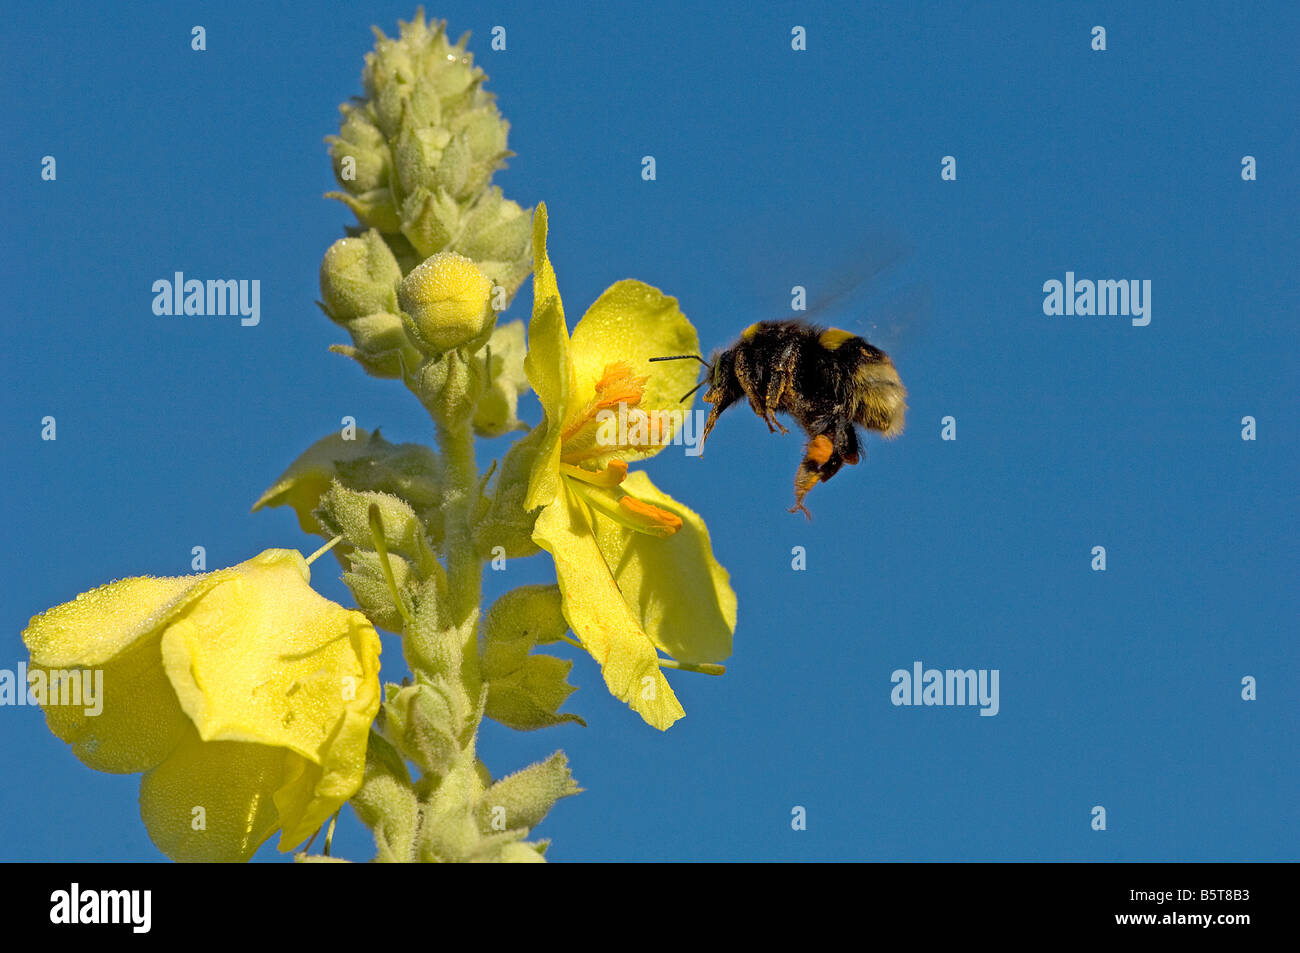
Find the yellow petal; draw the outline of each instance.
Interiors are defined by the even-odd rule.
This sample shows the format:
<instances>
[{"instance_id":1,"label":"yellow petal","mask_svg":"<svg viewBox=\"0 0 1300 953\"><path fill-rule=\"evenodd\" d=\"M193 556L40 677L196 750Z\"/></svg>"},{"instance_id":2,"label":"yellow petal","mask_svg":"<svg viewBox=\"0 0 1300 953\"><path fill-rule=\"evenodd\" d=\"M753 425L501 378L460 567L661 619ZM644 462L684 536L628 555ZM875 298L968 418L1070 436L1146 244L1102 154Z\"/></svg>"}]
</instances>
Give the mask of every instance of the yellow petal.
<instances>
[{"instance_id":1,"label":"yellow petal","mask_svg":"<svg viewBox=\"0 0 1300 953\"><path fill-rule=\"evenodd\" d=\"M92 679L102 679L102 695L89 710L86 704L47 704L44 709L51 732L71 745L76 756L93 769L117 773L140 772L158 764L180 741L190 724L179 706L162 666L158 647L166 624L213 585L210 575L166 578L134 577L101 586L33 618L22 636L31 653L31 670L43 672L47 681L62 680L62 673L89 674Z\"/></svg>"},{"instance_id":2,"label":"yellow petal","mask_svg":"<svg viewBox=\"0 0 1300 953\"><path fill-rule=\"evenodd\" d=\"M609 691L637 711L646 722L661 730L666 729L685 713L659 667L657 652L619 590L600 551L586 514L567 488L539 514L532 538L552 555L563 600L562 605L565 618L586 649L600 665Z\"/></svg>"},{"instance_id":3,"label":"yellow petal","mask_svg":"<svg viewBox=\"0 0 1300 953\"><path fill-rule=\"evenodd\" d=\"M553 297L534 315L529 327L528 351L525 360L525 371L545 414L545 429L530 478L524 509L530 510L553 502L561 492L559 471L562 436L562 425L566 412L570 382L569 341L558 299Z\"/></svg>"},{"instance_id":4,"label":"yellow petal","mask_svg":"<svg viewBox=\"0 0 1300 953\"><path fill-rule=\"evenodd\" d=\"M92 666L104 664L135 646L139 641L159 638L162 626L177 612L181 596L188 594L191 601L212 585L207 575L177 577L133 577L100 586L32 618L22 637L32 655L33 664L53 668L75 665Z\"/></svg>"},{"instance_id":5,"label":"yellow petal","mask_svg":"<svg viewBox=\"0 0 1300 953\"><path fill-rule=\"evenodd\" d=\"M193 730L166 761L143 776L140 793L141 815L151 839L165 855L177 861L203 862L246 861L279 825L272 794L280 787L288 765L302 758L289 752L260 745L231 742L203 742Z\"/></svg>"},{"instance_id":6,"label":"yellow petal","mask_svg":"<svg viewBox=\"0 0 1300 953\"><path fill-rule=\"evenodd\" d=\"M43 669L52 681L65 671L80 677L84 671L102 685L102 692L91 708L84 704L46 704L44 710L50 732L70 745L75 755L91 769L114 773L136 773L156 766L174 750L191 727L171 688L155 641L140 650L130 651L105 664L93 668Z\"/></svg>"},{"instance_id":7,"label":"yellow petal","mask_svg":"<svg viewBox=\"0 0 1300 953\"><path fill-rule=\"evenodd\" d=\"M699 515L656 488L644 471L631 473L619 488L638 500L675 515L682 521L680 529L666 538L656 538L606 519L597 520L596 536L605 564L615 567L614 578L624 598L633 607L642 628L656 646L680 662L720 662L731 654L737 604L727 571L714 558L707 529Z\"/></svg>"},{"instance_id":8,"label":"yellow petal","mask_svg":"<svg viewBox=\"0 0 1300 953\"><path fill-rule=\"evenodd\" d=\"M360 787L353 779L359 779L364 771L365 746L337 744L327 747L328 757L325 765L318 765L292 753L286 756L283 783L273 796L281 829L278 850L288 852L311 837ZM343 735L353 727L340 725L339 736ZM364 722L364 730L368 731L373 717Z\"/></svg>"},{"instance_id":9,"label":"yellow petal","mask_svg":"<svg viewBox=\"0 0 1300 953\"><path fill-rule=\"evenodd\" d=\"M545 203L539 203L534 211L532 244L534 259L534 302L533 317L537 316L539 308L545 305L549 299L554 298L557 304L561 326L565 326L563 308L554 269L549 259L547 247L548 227L548 213Z\"/></svg>"},{"instance_id":10,"label":"yellow petal","mask_svg":"<svg viewBox=\"0 0 1300 953\"><path fill-rule=\"evenodd\" d=\"M357 790L361 784L368 731L379 705L378 662L379 638L365 616L324 599L308 586L309 569L295 550L269 550L240 565L215 574L221 581L170 626L162 638L162 660L182 707L204 741L243 741L293 751L312 766L285 779L296 788L276 796L287 808L279 817L290 846L303 839Z\"/></svg>"},{"instance_id":11,"label":"yellow petal","mask_svg":"<svg viewBox=\"0 0 1300 953\"><path fill-rule=\"evenodd\" d=\"M529 510L550 503L559 494L560 484L558 472L562 426L567 410L572 371L569 354L569 337L555 274L547 253L548 215L545 203L539 203L534 212L532 245L534 257L534 304L528 331L528 348L524 363L525 373L540 402L545 415L545 431L532 473L524 505Z\"/></svg>"},{"instance_id":12,"label":"yellow petal","mask_svg":"<svg viewBox=\"0 0 1300 953\"><path fill-rule=\"evenodd\" d=\"M582 407L595 396L597 382L603 378L608 367L620 362L626 364L635 376L646 378L644 393L636 407L650 415L658 414L657 441L630 451L617 452L623 459L637 459L652 456L671 440L694 401L681 402L681 397L695 385L702 369L696 360L649 362L650 357L700 353L697 333L688 319L683 315L675 299L636 279L616 282L597 299L573 331L571 351L574 370L573 392L569 395L571 407Z\"/></svg>"},{"instance_id":13,"label":"yellow petal","mask_svg":"<svg viewBox=\"0 0 1300 953\"><path fill-rule=\"evenodd\" d=\"M282 828L281 850L303 841L360 787L370 726L379 706L379 638L365 616L330 602L309 589L309 570L300 552L270 549L237 566L197 576L168 579L134 578L102 586L34 618L24 634L36 671L102 674L104 694L98 712L46 702L51 727L89 766L110 771L147 770L141 786L141 812L156 843L174 859L245 860L278 826Z\"/></svg>"}]
</instances>

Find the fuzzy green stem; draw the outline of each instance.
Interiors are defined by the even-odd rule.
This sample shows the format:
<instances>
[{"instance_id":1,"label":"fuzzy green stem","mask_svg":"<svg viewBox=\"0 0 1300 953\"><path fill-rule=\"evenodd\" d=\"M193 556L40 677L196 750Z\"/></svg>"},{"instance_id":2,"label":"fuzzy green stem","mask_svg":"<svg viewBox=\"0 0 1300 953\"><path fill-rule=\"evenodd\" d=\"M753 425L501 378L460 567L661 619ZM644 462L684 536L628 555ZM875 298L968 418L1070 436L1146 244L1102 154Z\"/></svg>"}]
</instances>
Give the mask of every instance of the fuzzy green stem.
<instances>
[{"instance_id":1,"label":"fuzzy green stem","mask_svg":"<svg viewBox=\"0 0 1300 953\"><path fill-rule=\"evenodd\" d=\"M471 525L479 482L479 477L474 455L474 441L469 422L454 426L438 426L438 439L446 465L447 505L445 512L446 528L445 547L451 614L460 645L460 673L462 683L470 700L476 700L481 686L477 624L481 601L482 563L474 548Z\"/></svg>"}]
</instances>

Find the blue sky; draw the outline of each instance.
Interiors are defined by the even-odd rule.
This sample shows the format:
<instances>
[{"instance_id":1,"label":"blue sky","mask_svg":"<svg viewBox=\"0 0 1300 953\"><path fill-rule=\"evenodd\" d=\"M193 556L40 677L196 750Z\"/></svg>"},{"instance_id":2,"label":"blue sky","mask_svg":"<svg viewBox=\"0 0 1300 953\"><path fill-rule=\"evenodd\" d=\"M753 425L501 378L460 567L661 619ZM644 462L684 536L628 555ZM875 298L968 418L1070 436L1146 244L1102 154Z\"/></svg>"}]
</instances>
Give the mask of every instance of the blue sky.
<instances>
[{"instance_id":1,"label":"blue sky","mask_svg":"<svg viewBox=\"0 0 1300 953\"><path fill-rule=\"evenodd\" d=\"M911 400L907 433L889 445L868 437L864 461L808 496L813 522L786 512L801 445L740 408L722 418L702 459L664 452L647 466L658 485L703 515L740 600L734 653L724 678L669 673L688 717L661 735L606 694L594 662L577 652L569 707L589 723L523 735L487 724L480 752L497 775L564 748L586 793L560 803L541 828L555 860L776 859L1001 860L1295 860L1300 853L1297 813L1297 331L1296 6L1195 4L896 4L602 5L562 11L517 2L429 7L470 43L511 126L512 162L495 180L513 200L550 208L550 250L571 321L614 280L636 276L676 296L708 349L726 345L751 321L787 315L794 284L821 301L852 281L883 240L909 250L900 265L842 299L823 320L888 337ZM4 36L7 212L3 515L9 547L0 602L0 669L27 659L19 635L31 615L115 577L186 573L193 545L205 545L211 569L274 547L315 548L286 509L249 515L249 505L300 451L349 415L395 440L428 440L429 422L407 392L326 351L342 334L315 307L320 256L353 218L321 194L334 186L322 137L337 130L337 105L356 92L373 22L392 34L411 5L152 4L113 9L12 7ZM138 819L138 777L97 774L81 765L32 708L1 708L0 859L161 860ZM261 279L261 323L153 316L151 283L174 273ZM891 705L892 671L925 667L999 670L1000 711ZM1043 314L1044 281L1077 277L1151 280L1151 322ZM489 593L550 577L541 556L486 578ZM347 812L336 843L344 857L369 857L369 834ZM312 580L328 597L351 603L327 560ZM900 305L912 285L926 289L925 311ZM207 28L207 52L189 50L192 25ZM57 417L57 442L39 439L44 415ZM487 46L496 24L508 28L505 53ZM790 49L792 26L807 27L807 51ZM43 155L57 157L57 181L41 181ZM944 155L957 158L957 181L940 180ZM1242 181L1244 155L1257 157L1258 180ZM656 156L657 180L640 179L645 154ZM1096 24L1107 28L1107 50L1089 48ZM1257 679L1258 700L1241 699L1242 677ZM1096 545L1107 548L1106 572L1089 568ZM790 829L794 806L807 809L807 830ZM1090 829L1095 805L1106 807L1107 830ZM956 418L956 441L940 439L943 417ZM1244 416L1256 418L1257 440L1241 440ZM480 446L482 463L503 452L504 441ZM794 546L806 548L807 570L791 569ZM509 316L526 315L527 286Z\"/></svg>"}]
</instances>

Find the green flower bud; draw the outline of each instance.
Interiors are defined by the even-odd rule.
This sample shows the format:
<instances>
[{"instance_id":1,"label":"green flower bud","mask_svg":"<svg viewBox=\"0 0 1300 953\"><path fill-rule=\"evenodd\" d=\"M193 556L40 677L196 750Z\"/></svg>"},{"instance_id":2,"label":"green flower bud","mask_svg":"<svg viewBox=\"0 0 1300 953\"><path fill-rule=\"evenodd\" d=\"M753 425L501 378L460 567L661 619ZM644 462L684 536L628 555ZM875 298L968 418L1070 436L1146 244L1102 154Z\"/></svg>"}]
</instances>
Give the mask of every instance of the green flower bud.
<instances>
[{"instance_id":1,"label":"green flower bud","mask_svg":"<svg viewBox=\"0 0 1300 953\"><path fill-rule=\"evenodd\" d=\"M375 547L369 516L371 503L378 507L386 549L390 552L400 554L416 562L422 572L427 573L435 558L425 536L423 525L408 502L386 493L351 489L335 480L321 497L316 514L323 526L335 535L342 535L347 542L361 550L374 551Z\"/></svg>"},{"instance_id":2,"label":"green flower bud","mask_svg":"<svg viewBox=\"0 0 1300 953\"><path fill-rule=\"evenodd\" d=\"M403 234L423 257L428 257L448 248L460 225L461 207L446 193L435 194L425 187L421 186L408 195L402 204L400 228Z\"/></svg>"},{"instance_id":3,"label":"green flower bud","mask_svg":"<svg viewBox=\"0 0 1300 953\"><path fill-rule=\"evenodd\" d=\"M524 324L521 320L495 327L487 344L474 357L474 369L484 380L485 388L476 408L472 423L477 435L493 439L515 430L528 429L517 417L517 397L530 389L523 365L526 349Z\"/></svg>"},{"instance_id":4,"label":"green flower bud","mask_svg":"<svg viewBox=\"0 0 1300 953\"><path fill-rule=\"evenodd\" d=\"M503 815L506 827L512 829L531 829L540 823L559 799L583 792L572 776L564 752L558 751L545 761L535 763L495 783L481 795L477 811L482 824L490 823L494 811L499 815Z\"/></svg>"},{"instance_id":5,"label":"green flower bud","mask_svg":"<svg viewBox=\"0 0 1300 953\"><path fill-rule=\"evenodd\" d=\"M365 111L351 104L345 104L339 108L345 117L339 135L326 138L331 147L331 156L335 177L341 186L353 192L363 193L387 187L390 179L391 156L384 136Z\"/></svg>"},{"instance_id":6,"label":"green flower bud","mask_svg":"<svg viewBox=\"0 0 1300 953\"><path fill-rule=\"evenodd\" d=\"M469 259L452 252L443 252L428 258L401 281L398 298L402 310L410 316L417 341L425 345L429 353L443 352L466 344L489 332L495 321L495 313L491 305L492 282Z\"/></svg>"},{"instance_id":7,"label":"green flower bud","mask_svg":"<svg viewBox=\"0 0 1300 953\"><path fill-rule=\"evenodd\" d=\"M388 236L401 230L402 224L390 189L386 186L353 195L348 193L332 192L325 193L325 197L338 199L346 203L364 226L375 229Z\"/></svg>"},{"instance_id":8,"label":"green flower bud","mask_svg":"<svg viewBox=\"0 0 1300 953\"><path fill-rule=\"evenodd\" d=\"M440 166L446 158L444 154L451 139L451 132L444 128L415 127L407 126L400 131L394 144L393 155L400 187L404 194L409 194L420 188L431 190L438 188Z\"/></svg>"},{"instance_id":9,"label":"green flower bud","mask_svg":"<svg viewBox=\"0 0 1300 953\"><path fill-rule=\"evenodd\" d=\"M493 558L499 546L507 558L522 558L538 552L538 547L532 538L537 512L525 509L524 505L531 473L536 459L538 447L545 436L545 427L539 427L513 443L502 462L495 479L494 489L486 510L475 527L475 550L484 558Z\"/></svg>"},{"instance_id":10,"label":"green flower bud","mask_svg":"<svg viewBox=\"0 0 1300 953\"><path fill-rule=\"evenodd\" d=\"M466 357L459 351L450 351L424 363L410 385L426 410L437 423L447 428L460 427L470 421L482 390L482 380L471 368Z\"/></svg>"},{"instance_id":11,"label":"green flower bud","mask_svg":"<svg viewBox=\"0 0 1300 953\"><path fill-rule=\"evenodd\" d=\"M431 680L419 675L417 684L400 687L391 684L386 686L385 713L385 734L396 741L402 750L427 773L442 774L456 759L460 746L458 738L462 726L451 701L452 688L441 675L435 675Z\"/></svg>"},{"instance_id":12,"label":"green flower bud","mask_svg":"<svg viewBox=\"0 0 1300 953\"><path fill-rule=\"evenodd\" d=\"M523 209L515 202L505 199L497 186L484 191L464 216L456 246L457 250L476 261L481 270L506 290L509 301L532 270L532 213Z\"/></svg>"},{"instance_id":13,"label":"green flower bud","mask_svg":"<svg viewBox=\"0 0 1300 953\"><path fill-rule=\"evenodd\" d=\"M358 238L347 238L337 241L327 250L321 266L320 281L324 309L334 321L345 324L358 317L397 310L397 288L402 279L400 269L392 253L377 231L372 230Z\"/></svg>"},{"instance_id":14,"label":"green flower bud","mask_svg":"<svg viewBox=\"0 0 1300 953\"><path fill-rule=\"evenodd\" d=\"M407 502L417 511L434 543L442 540L441 526L442 504L444 491L442 462L435 452L423 444L390 444L383 440L383 451L355 459L338 462L335 467L338 480L346 486L359 490L371 490L393 495ZM435 515L439 529L435 533L433 525Z\"/></svg>"},{"instance_id":15,"label":"green flower bud","mask_svg":"<svg viewBox=\"0 0 1300 953\"><path fill-rule=\"evenodd\" d=\"M352 550L347 557L346 565L350 567L341 575L364 615L378 628L399 633L403 631L405 621L389 587L377 553ZM389 561L399 593L403 594L408 610L413 601L412 596L418 584L418 579L413 565L398 555L389 554Z\"/></svg>"},{"instance_id":16,"label":"green flower bud","mask_svg":"<svg viewBox=\"0 0 1300 953\"><path fill-rule=\"evenodd\" d=\"M405 763L400 754L384 737L372 730L367 747L364 780L361 788L350 802L362 820L374 833L377 850L376 860L382 862L401 862L409 860L418 822L418 803ZM386 694L398 691L398 686L385 685Z\"/></svg>"}]
</instances>

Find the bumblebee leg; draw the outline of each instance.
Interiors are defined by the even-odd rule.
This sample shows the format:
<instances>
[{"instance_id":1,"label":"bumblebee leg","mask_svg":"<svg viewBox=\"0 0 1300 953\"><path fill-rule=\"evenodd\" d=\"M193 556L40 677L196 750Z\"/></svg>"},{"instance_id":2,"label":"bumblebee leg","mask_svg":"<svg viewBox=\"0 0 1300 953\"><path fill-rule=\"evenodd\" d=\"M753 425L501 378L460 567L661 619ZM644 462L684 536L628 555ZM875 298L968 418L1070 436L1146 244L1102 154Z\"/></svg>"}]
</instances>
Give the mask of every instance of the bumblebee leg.
<instances>
[{"instance_id":1,"label":"bumblebee leg","mask_svg":"<svg viewBox=\"0 0 1300 953\"><path fill-rule=\"evenodd\" d=\"M859 443L856 431L851 421L843 420L837 425L834 437L835 450L845 463L856 465L860 459L860 452Z\"/></svg>"},{"instance_id":2,"label":"bumblebee leg","mask_svg":"<svg viewBox=\"0 0 1300 953\"><path fill-rule=\"evenodd\" d=\"M797 349L791 345L786 347L774 363L765 393L765 418L769 424L769 430L774 422L784 436L789 431L773 418L772 414L781 408L781 403L786 392L794 390L791 386L794 374L794 369L797 358Z\"/></svg>"},{"instance_id":3,"label":"bumblebee leg","mask_svg":"<svg viewBox=\"0 0 1300 953\"><path fill-rule=\"evenodd\" d=\"M766 407L760 399L760 395L763 391L761 376L752 369L743 352L738 352L735 359L734 371L736 379L747 397L750 405L756 415L763 419L769 428L769 432L775 432L774 422Z\"/></svg>"},{"instance_id":4,"label":"bumblebee leg","mask_svg":"<svg viewBox=\"0 0 1300 953\"><path fill-rule=\"evenodd\" d=\"M844 461L827 435L823 434L810 440L805 452L805 456L796 473L795 483L796 501L790 512L803 512L806 517L811 519L811 515L803 503L803 499L816 484L830 479L841 467Z\"/></svg>"}]
</instances>

